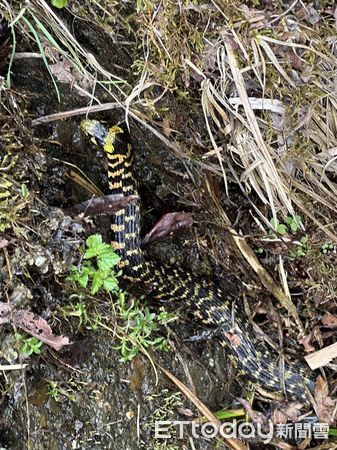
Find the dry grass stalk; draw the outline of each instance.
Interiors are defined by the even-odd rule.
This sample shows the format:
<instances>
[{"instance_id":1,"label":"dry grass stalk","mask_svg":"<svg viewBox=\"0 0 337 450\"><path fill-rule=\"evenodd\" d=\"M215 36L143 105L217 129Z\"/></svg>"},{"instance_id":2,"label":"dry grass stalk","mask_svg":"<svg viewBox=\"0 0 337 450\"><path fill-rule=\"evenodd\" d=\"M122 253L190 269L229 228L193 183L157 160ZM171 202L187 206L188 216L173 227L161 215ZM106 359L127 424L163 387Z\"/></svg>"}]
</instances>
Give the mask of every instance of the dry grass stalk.
<instances>
[{"instance_id":1,"label":"dry grass stalk","mask_svg":"<svg viewBox=\"0 0 337 450\"><path fill-rule=\"evenodd\" d=\"M294 216L294 206L312 220L325 232L330 239L336 241L336 232L332 230L331 215L335 212L337 185L329 174L329 168L333 168L336 160L336 110L337 100L332 77L332 72L337 65L337 60L326 48L324 53L318 48L306 46L260 35L249 42L234 30L223 38L217 49L218 79L208 79L200 68L196 68L196 73L203 75L202 88L202 101L207 127L212 145L216 152L221 172L225 172L224 163L226 153L224 148L219 149L215 136L219 131L225 136L231 133L231 141L226 147L235 164L230 167L236 172L236 178L245 185L247 194L253 189L264 204L268 204L273 217L289 215ZM288 121L286 105L279 98L278 91L274 92L273 99L264 97L267 82L274 66L291 96L291 91L297 89L296 83L289 76L283 68L283 62L275 54L271 45L291 47L294 52L298 50L312 52L319 60L316 65L325 73L320 82L313 81L311 88L315 87L322 92L307 110L297 112L300 118L296 124L291 126ZM309 143L302 154L294 155L288 149L299 131ZM260 84L261 98L249 97L247 90L247 79ZM261 115L257 116L257 111L265 111L273 121L273 131L278 139L271 141L269 125ZM237 53L233 51L235 45L239 47L247 65L240 69ZM254 65L248 57L249 44L254 58ZM233 98L233 83L238 96ZM306 205L311 200L310 211ZM327 215L321 213L325 207ZM194 64L188 63L193 70Z\"/></svg>"}]
</instances>

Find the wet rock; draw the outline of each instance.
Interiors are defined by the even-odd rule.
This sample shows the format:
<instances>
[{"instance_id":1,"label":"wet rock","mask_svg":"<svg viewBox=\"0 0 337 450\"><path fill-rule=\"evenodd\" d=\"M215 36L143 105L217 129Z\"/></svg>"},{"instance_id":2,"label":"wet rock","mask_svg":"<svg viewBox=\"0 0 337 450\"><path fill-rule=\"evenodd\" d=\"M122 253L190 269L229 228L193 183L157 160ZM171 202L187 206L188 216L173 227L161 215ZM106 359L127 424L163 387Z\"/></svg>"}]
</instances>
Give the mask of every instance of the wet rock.
<instances>
[{"instance_id":1,"label":"wet rock","mask_svg":"<svg viewBox=\"0 0 337 450\"><path fill-rule=\"evenodd\" d=\"M33 296L30 290L24 284L20 283L15 286L15 287L10 296L10 299L12 307L15 308L21 307L28 302L33 298Z\"/></svg>"}]
</instances>

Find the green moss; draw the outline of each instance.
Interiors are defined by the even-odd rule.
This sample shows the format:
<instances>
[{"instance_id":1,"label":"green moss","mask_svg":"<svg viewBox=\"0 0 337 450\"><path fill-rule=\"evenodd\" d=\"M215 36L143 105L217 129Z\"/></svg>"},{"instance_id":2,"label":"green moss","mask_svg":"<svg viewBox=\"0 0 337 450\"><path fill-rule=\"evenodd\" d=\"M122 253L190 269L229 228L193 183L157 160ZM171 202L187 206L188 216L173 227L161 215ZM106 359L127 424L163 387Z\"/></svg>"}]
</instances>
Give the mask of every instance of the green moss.
<instances>
[{"instance_id":1,"label":"green moss","mask_svg":"<svg viewBox=\"0 0 337 450\"><path fill-rule=\"evenodd\" d=\"M184 76L184 60L188 59L196 61L203 50L205 45L203 32L206 25L205 19L207 15L202 14L202 2L198 1L191 2L184 0L178 3L172 0L163 0L159 5L155 2L144 0L138 0L136 8L137 13L130 18L136 23L139 30L138 37L141 43L139 48L140 54L133 66L135 75L146 68L151 79L164 86L175 90Z\"/></svg>"}]
</instances>

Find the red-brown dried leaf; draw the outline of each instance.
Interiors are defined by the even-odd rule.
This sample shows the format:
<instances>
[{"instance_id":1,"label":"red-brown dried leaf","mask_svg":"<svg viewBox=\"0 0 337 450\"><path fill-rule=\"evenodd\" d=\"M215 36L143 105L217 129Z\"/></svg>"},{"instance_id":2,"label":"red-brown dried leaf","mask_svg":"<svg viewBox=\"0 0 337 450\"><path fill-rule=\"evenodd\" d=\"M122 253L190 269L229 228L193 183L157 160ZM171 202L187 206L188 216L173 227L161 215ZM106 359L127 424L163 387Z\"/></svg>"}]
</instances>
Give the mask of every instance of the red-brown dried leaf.
<instances>
[{"instance_id":1,"label":"red-brown dried leaf","mask_svg":"<svg viewBox=\"0 0 337 450\"><path fill-rule=\"evenodd\" d=\"M193 219L189 213L181 212L177 212L173 213L169 213L165 214L145 236L142 240L142 244L146 244L155 240L167 237L177 233L183 229L190 228L193 224Z\"/></svg>"},{"instance_id":2,"label":"red-brown dried leaf","mask_svg":"<svg viewBox=\"0 0 337 450\"><path fill-rule=\"evenodd\" d=\"M0 249L7 247L10 243L10 241L6 239L5 238L0 236Z\"/></svg>"},{"instance_id":3,"label":"red-brown dried leaf","mask_svg":"<svg viewBox=\"0 0 337 450\"><path fill-rule=\"evenodd\" d=\"M307 21L310 25L313 25L319 22L322 18L319 11L310 4L310 5L303 6L303 7L298 10L296 14L299 19L303 20L303 19Z\"/></svg>"},{"instance_id":4,"label":"red-brown dried leaf","mask_svg":"<svg viewBox=\"0 0 337 450\"><path fill-rule=\"evenodd\" d=\"M273 411L272 420L274 424L284 424L288 422L290 420L294 422L295 422L299 421L301 414L301 409L304 405L302 403L296 402L289 402L285 406L278 408Z\"/></svg>"},{"instance_id":5,"label":"red-brown dried leaf","mask_svg":"<svg viewBox=\"0 0 337 450\"><path fill-rule=\"evenodd\" d=\"M31 335L58 351L63 347L71 344L68 337L54 335L51 328L48 324L45 319L27 310L12 310L9 304L0 301L0 324L11 323Z\"/></svg>"},{"instance_id":6,"label":"red-brown dried leaf","mask_svg":"<svg viewBox=\"0 0 337 450\"><path fill-rule=\"evenodd\" d=\"M170 121L166 118L164 118L163 121L162 127L164 136L169 137L170 137L172 130L170 126Z\"/></svg>"},{"instance_id":7,"label":"red-brown dried leaf","mask_svg":"<svg viewBox=\"0 0 337 450\"><path fill-rule=\"evenodd\" d=\"M58 62L54 64L49 64L49 68L52 73L58 81L67 83L72 85L76 82L76 78L74 76L72 72L72 67L70 63L66 60L63 60Z\"/></svg>"},{"instance_id":8,"label":"red-brown dried leaf","mask_svg":"<svg viewBox=\"0 0 337 450\"><path fill-rule=\"evenodd\" d=\"M328 327L333 328L337 327L337 317L329 312L326 312L323 317L322 320L323 325L327 326Z\"/></svg>"},{"instance_id":9,"label":"red-brown dried leaf","mask_svg":"<svg viewBox=\"0 0 337 450\"><path fill-rule=\"evenodd\" d=\"M237 398L237 399L242 405L246 411L251 420L255 423L259 423L262 425L267 425L268 423L268 418L263 414L254 410L253 409L252 405L246 400L242 398Z\"/></svg>"},{"instance_id":10,"label":"red-brown dried leaf","mask_svg":"<svg viewBox=\"0 0 337 450\"><path fill-rule=\"evenodd\" d=\"M88 90L90 87L90 83L87 78L86 78L78 71L74 70L74 66L66 59L60 59L54 64L50 64L49 69L58 81L69 84L72 86L77 85L84 90ZM83 91L79 90L79 93L83 95ZM50 51L50 48L45 49Z\"/></svg>"},{"instance_id":11,"label":"red-brown dried leaf","mask_svg":"<svg viewBox=\"0 0 337 450\"><path fill-rule=\"evenodd\" d=\"M304 347L305 352L309 353L315 351L315 348L311 345L311 341L313 336L312 333L309 333L309 334L300 339L299 338L299 343L303 345Z\"/></svg>"},{"instance_id":12,"label":"red-brown dried leaf","mask_svg":"<svg viewBox=\"0 0 337 450\"><path fill-rule=\"evenodd\" d=\"M328 395L329 391L327 382L320 376L319 376L316 383L314 398L315 401L313 405L317 416L320 422L325 423L331 423L331 419L333 415L336 403L336 400L334 400Z\"/></svg>"},{"instance_id":13,"label":"red-brown dried leaf","mask_svg":"<svg viewBox=\"0 0 337 450\"><path fill-rule=\"evenodd\" d=\"M241 11L250 25L250 29L259 29L265 27L266 25L265 13L262 11L252 8L250 8L246 5L241 5L240 8Z\"/></svg>"},{"instance_id":14,"label":"red-brown dried leaf","mask_svg":"<svg viewBox=\"0 0 337 450\"><path fill-rule=\"evenodd\" d=\"M177 410L179 413L180 414L187 417L193 417L194 415L194 413L188 408L184 408L180 407L178 408L177 409Z\"/></svg>"}]
</instances>

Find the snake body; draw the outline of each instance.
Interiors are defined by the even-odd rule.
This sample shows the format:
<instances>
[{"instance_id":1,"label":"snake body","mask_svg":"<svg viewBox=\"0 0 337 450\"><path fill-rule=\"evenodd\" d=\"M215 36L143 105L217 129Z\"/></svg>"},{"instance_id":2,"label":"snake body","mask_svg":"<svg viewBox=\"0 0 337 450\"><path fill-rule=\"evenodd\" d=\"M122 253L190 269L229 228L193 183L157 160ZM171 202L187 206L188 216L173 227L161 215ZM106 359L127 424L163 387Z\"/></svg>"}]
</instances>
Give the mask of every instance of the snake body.
<instances>
[{"instance_id":1,"label":"snake body","mask_svg":"<svg viewBox=\"0 0 337 450\"><path fill-rule=\"evenodd\" d=\"M315 384L308 376L305 368L301 362L285 364L282 375L276 355L268 349L264 342L257 337L249 320L239 308L234 299L230 297L223 288L210 280L198 278L181 268L166 267L149 259L141 249L139 233L140 223L139 202L128 206L114 214L111 226L113 233L112 246L120 257L120 266L123 278L132 285L140 286L146 294L159 301L183 302L188 305L188 309L198 321L209 328L214 328L222 346L229 350L231 357L242 372L246 374L250 380L265 390L285 394L288 398L308 402L308 390L313 394ZM108 169L109 189L111 193L125 196L137 195L137 184L132 172L132 148L123 129L118 126L109 127L95 120L84 120L81 124L82 129L98 147L104 150L108 158Z\"/></svg>"}]
</instances>

